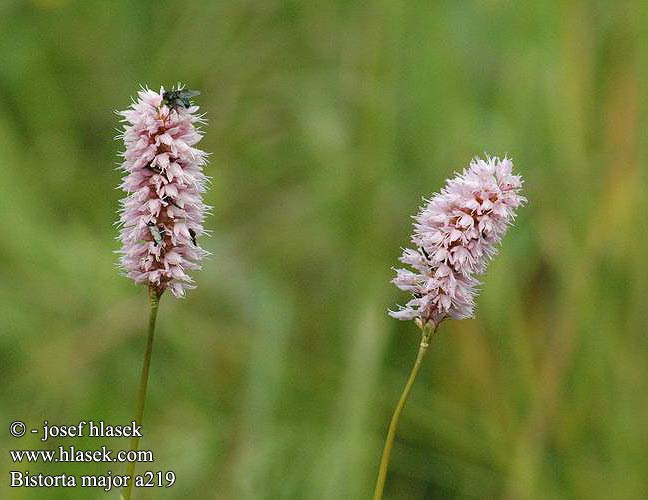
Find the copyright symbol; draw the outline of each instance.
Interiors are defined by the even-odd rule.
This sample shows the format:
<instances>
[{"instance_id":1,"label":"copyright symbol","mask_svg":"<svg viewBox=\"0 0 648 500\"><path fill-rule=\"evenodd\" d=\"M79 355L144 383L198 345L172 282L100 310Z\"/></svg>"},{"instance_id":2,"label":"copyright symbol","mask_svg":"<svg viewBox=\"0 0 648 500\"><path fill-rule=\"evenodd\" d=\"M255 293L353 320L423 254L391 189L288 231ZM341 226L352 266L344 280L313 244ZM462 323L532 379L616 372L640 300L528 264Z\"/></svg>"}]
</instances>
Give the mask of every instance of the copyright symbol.
<instances>
[{"instance_id":1,"label":"copyright symbol","mask_svg":"<svg viewBox=\"0 0 648 500\"><path fill-rule=\"evenodd\" d=\"M26 425L21 421L15 421L11 423L10 427L10 431L11 435L17 438L22 437L26 432Z\"/></svg>"}]
</instances>

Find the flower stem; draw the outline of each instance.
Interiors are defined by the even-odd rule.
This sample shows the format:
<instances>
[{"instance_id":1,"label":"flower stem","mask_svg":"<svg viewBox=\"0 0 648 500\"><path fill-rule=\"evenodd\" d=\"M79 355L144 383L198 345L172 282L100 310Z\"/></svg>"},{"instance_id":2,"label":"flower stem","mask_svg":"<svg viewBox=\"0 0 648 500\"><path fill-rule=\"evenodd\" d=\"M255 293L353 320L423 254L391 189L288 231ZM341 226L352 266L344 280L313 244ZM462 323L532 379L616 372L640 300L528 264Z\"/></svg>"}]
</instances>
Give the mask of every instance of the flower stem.
<instances>
[{"instance_id":1,"label":"flower stem","mask_svg":"<svg viewBox=\"0 0 648 500\"><path fill-rule=\"evenodd\" d=\"M407 382L393 414L388 431L380 464L374 493L373 500L381 500L382 498L388 469L389 461L400 416L402 412L417 376L424 356L429 346L430 339L436 330L436 325L434 328L428 327L423 327L421 341L416 359Z\"/></svg>"},{"instance_id":2,"label":"flower stem","mask_svg":"<svg viewBox=\"0 0 648 500\"><path fill-rule=\"evenodd\" d=\"M143 417L146 396L148 383L148 378L152 352L154 335L159 302L161 294L154 288L149 287L150 311L147 342L144 358L139 388L138 395L138 406L136 420L135 418L136 425L141 425ZM130 478L128 485L121 496L122 500L130 500L135 479L134 476L136 462L130 462L128 466L128 475ZM140 439L137 435L131 438L131 451L137 451Z\"/></svg>"}]
</instances>

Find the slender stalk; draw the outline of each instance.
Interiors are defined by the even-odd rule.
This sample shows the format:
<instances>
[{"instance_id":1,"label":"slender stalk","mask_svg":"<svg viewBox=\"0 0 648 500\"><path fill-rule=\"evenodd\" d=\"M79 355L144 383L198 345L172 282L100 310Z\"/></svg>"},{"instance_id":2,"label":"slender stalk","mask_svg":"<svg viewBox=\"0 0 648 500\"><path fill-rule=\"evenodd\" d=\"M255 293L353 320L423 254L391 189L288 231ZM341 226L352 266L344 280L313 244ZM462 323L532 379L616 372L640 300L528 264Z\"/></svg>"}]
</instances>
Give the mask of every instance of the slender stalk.
<instances>
[{"instance_id":1,"label":"slender stalk","mask_svg":"<svg viewBox=\"0 0 648 500\"><path fill-rule=\"evenodd\" d=\"M421 341L416 359L407 382L393 414L388 431L380 464L373 499L378 500L382 499L388 469L389 461L400 417L417 376L424 356L429 346L430 339L436 330L436 326L432 328L428 327L423 327Z\"/></svg>"},{"instance_id":2,"label":"slender stalk","mask_svg":"<svg viewBox=\"0 0 648 500\"><path fill-rule=\"evenodd\" d=\"M153 287L149 287L150 311L147 342L144 358L139 388L138 395L138 404L137 415L135 420L137 425L141 425L143 417L148 381L149 371L151 359L157 314L159 305L160 295ZM134 475L136 462L130 462L128 466L128 471L127 473L130 478L128 485L121 496L122 500L130 500L131 498L134 481ZM137 451L140 439L137 435L131 438L131 451Z\"/></svg>"}]
</instances>

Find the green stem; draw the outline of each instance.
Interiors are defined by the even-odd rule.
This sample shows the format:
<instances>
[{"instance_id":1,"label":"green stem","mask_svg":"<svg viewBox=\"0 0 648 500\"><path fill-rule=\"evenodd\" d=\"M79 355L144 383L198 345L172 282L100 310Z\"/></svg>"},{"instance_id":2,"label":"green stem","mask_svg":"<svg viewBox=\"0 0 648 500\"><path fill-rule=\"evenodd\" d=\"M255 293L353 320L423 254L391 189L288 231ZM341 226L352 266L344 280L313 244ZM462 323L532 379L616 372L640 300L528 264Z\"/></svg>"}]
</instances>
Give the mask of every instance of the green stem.
<instances>
[{"instance_id":1,"label":"green stem","mask_svg":"<svg viewBox=\"0 0 648 500\"><path fill-rule=\"evenodd\" d=\"M143 417L148 381L155 329L157 314L159 305L160 295L152 286L149 290L150 306L151 306L150 313L147 342L144 358L139 388L138 395L138 406L136 420L136 425L141 425ZM122 500L130 500L133 488L136 462L130 462L128 465L128 471L127 473L130 478L128 485L121 496ZM137 451L140 438L134 435L131 440L131 451Z\"/></svg>"},{"instance_id":2,"label":"green stem","mask_svg":"<svg viewBox=\"0 0 648 500\"><path fill-rule=\"evenodd\" d=\"M388 431L380 464L373 499L378 500L382 499L388 469L389 461L400 417L417 376L424 356L429 346L430 339L437 328L423 327L421 341L416 359L407 382L393 414Z\"/></svg>"}]
</instances>

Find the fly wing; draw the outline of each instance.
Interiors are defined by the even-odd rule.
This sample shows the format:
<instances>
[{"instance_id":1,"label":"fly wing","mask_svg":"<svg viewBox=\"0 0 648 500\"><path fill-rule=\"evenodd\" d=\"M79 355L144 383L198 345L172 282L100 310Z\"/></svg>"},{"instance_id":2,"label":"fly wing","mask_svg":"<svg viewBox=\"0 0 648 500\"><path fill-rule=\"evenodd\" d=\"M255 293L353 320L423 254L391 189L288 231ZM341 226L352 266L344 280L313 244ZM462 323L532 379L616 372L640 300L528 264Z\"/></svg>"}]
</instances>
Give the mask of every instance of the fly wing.
<instances>
[{"instance_id":1,"label":"fly wing","mask_svg":"<svg viewBox=\"0 0 648 500\"><path fill-rule=\"evenodd\" d=\"M182 99L189 99L197 96L200 95L200 91L186 89L188 90L182 90L178 92L178 96Z\"/></svg>"}]
</instances>

